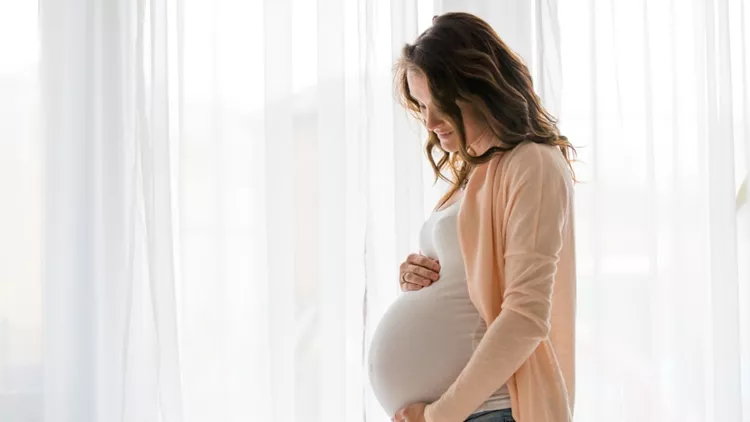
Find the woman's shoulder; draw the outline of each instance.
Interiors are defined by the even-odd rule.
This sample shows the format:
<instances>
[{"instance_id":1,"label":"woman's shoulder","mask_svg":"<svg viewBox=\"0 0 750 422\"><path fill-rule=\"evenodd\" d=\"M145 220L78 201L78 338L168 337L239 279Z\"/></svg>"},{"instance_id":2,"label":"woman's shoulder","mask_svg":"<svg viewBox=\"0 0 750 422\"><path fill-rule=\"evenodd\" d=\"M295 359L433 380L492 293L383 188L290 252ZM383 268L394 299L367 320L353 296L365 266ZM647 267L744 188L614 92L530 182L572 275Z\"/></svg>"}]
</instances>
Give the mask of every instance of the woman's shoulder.
<instances>
[{"instance_id":1,"label":"woman's shoulder","mask_svg":"<svg viewBox=\"0 0 750 422\"><path fill-rule=\"evenodd\" d=\"M487 173L493 175L493 179L498 182L508 182L513 174L535 172L558 172L562 173L567 171L567 164L558 146L537 143L529 141L525 141L509 151L497 154L487 162Z\"/></svg>"},{"instance_id":2,"label":"woman's shoulder","mask_svg":"<svg viewBox=\"0 0 750 422\"><path fill-rule=\"evenodd\" d=\"M537 143L530 141L525 141L520 144L511 150L491 158L489 162L496 166L515 167L523 166L525 167L542 165L548 163L558 163L562 157L559 147L553 145Z\"/></svg>"},{"instance_id":3,"label":"woman's shoulder","mask_svg":"<svg viewBox=\"0 0 750 422\"><path fill-rule=\"evenodd\" d=\"M498 192L505 192L513 186L518 184L539 183L551 185L572 185L569 167L559 147L546 144L542 144L526 141L509 151L498 153L476 169L470 179L467 190L478 196L488 200L495 198Z\"/></svg>"},{"instance_id":4,"label":"woman's shoulder","mask_svg":"<svg viewBox=\"0 0 750 422\"><path fill-rule=\"evenodd\" d=\"M566 192L570 194L573 190L574 185L570 167L559 147L553 145L524 142L513 149L494 157L487 162L482 183L482 187L476 190L478 196L482 197L482 201L506 201L510 192L523 188L538 189L560 193Z\"/></svg>"}]
</instances>

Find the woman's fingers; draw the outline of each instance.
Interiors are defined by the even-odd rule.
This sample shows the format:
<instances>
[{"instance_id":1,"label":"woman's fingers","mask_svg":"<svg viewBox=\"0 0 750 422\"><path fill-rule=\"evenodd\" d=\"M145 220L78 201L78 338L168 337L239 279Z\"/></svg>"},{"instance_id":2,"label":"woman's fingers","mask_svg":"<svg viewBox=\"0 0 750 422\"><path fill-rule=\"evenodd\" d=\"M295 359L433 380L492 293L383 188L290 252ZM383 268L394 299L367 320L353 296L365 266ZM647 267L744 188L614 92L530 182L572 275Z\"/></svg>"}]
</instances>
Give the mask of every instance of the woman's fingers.
<instances>
[{"instance_id":1,"label":"woman's fingers","mask_svg":"<svg viewBox=\"0 0 750 422\"><path fill-rule=\"evenodd\" d=\"M407 262L410 264L419 266L434 272L440 272L440 267L439 262L428 257L420 254L410 254L407 258Z\"/></svg>"},{"instance_id":2,"label":"woman's fingers","mask_svg":"<svg viewBox=\"0 0 750 422\"><path fill-rule=\"evenodd\" d=\"M430 269L423 267L415 265L409 265L406 270L406 274L413 274L426 281L432 282L437 281L439 277L439 273Z\"/></svg>"},{"instance_id":3,"label":"woman's fingers","mask_svg":"<svg viewBox=\"0 0 750 422\"><path fill-rule=\"evenodd\" d=\"M406 272L409 264L405 260L400 266L399 272L400 274L399 284L402 291L406 292L409 291L418 290L423 287L409 282L405 277L409 274Z\"/></svg>"},{"instance_id":4,"label":"woman's fingers","mask_svg":"<svg viewBox=\"0 0 750 422\"><path fill-rule=\"evenodd\" d=\"M424 277L419 274L415 273L416 272L407 271L403 277L406 282L419 285L425 287L429 286L434 280Z\"/></svg>"},{"instance_id":5,"label":"woman's fingers","mask_svg":"<svg viewBox=\"0 0 750 422\"><path fill-rule=\"evenodd\" d=\"M440 267L439 262L423 255L419 254L412 254L407 257L407 260L400 265L401 285L402 291L414 291L430 285L439 279L439 275Z\"/></svg>"},{"instance_id":6,"label":"woman's fingers","mask_svg":"<svg viewBox=\"0 0 750 422\"><path fill-rule=\"evenodd\" d=\"M424 288L424 286L409 282L406 282L401 284L401 288L404 292L420 290L420 289Z\"/></svg>"}]
</instances>

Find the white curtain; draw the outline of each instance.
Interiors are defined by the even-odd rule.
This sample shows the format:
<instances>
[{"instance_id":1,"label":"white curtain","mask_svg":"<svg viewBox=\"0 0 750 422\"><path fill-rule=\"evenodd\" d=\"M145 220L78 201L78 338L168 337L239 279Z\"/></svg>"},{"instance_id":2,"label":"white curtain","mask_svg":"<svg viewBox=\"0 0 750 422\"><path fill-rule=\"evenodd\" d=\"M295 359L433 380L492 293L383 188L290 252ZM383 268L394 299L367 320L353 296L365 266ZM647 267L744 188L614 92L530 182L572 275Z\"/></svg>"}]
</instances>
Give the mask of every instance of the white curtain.
<instances>
[{"instance_id":1,"label":"white curtain","mask_svg":"<svg viewBox=\"0 0 750 422\"><path fill-rule=\"evenodd\" d=\"M29 4L14 8L13 13L6 13L7 2L0 5L0 420L42 420L35 410L41 407L42 370L41 307L41 208L43 204L40 191L43 165L40 159L39 126L38 40L36 6Z\"/></svg>"},{"instance_id":2,"label":"white curtain","mask_svg":"<svg viewBox=\"0 0 750 422\"><path fill-rule=\"evenodd\" d=\"M177 325L174 229L172 147L180 134L172 120L174 108L169 60L171 27L167 2L96 2L73 0L39 2L41 108L43 183L41 312L42 346L41 354L42 378L40 416L46 421L157 421L160 413L165 421L182 421L181 369Z\"/></svg>"},{"instance_id":3,"label":"white curtain","mask_svg":"<svg viewBox=\"0 0 750 422\"><path fill-rule=\"evenodd\" d=\"M182 121L178 157L180 177L175 191L179 207L179 304L185 421L223 420L326 421L376 419L384 414L368 394L364 358L373 320L395 296L398 259L411 249L410 238L423 216L421 158L417 136L394 136L411 133L404 115L393 103L391 68L397 47L417 34L417 2L335 1L267 1L262 4L230 1L209 2L185 0L182 4Z\"/></svg>"},{"instance_id":4,"label":"white curtain","mask_svg":"<svg viewBox=\"0 0 750 422\"><path fill-rule=\"evenodd\" d=\"M426 191L418 128L392 100L392 65L401 45L427 26L434 11L431 2L324 1L255 1L142 0L138 1L43 0L37 5L1 6L9 24L8 39L19 36L21 48L9 42L3 56L21 60L2 69L13 78L2 79L4 90L19 86L13 96L3 96L3 152L13 166L3 170L3 197L13 204L1 220L11 236L2 238L3 263L0 317L0 421L120 421L375 420L387 418L369 393L364 360L374 325L397 293L397 265L414 247L418 228L438 193Z\"/></svg>"},{"instance_id":5,"label":"white curtain","mask_svg":"<svg viewBox=\"0 0 750 422\"><path fill-rule=\"evenodd\" d=\"M136 1L46 0L0 5L0 331L0 421L388 421L369 390L365 364L371 333L397 292L397 265L415 247L418 229L438 196L418 142L425 136L393 100L392 66L401 46L427 27L435 13L463 9L485 17L531 66L538 91L579 150L577 212L579 270L578 421L746 421L750 415L750 209L740 187L750 162L749 8L739 0L695 0L688 2L565 1L341 0L140 0Z\"/></svg>"},{"instance_id":6,"label":"white curtain","mask_svg":"<svg viewBox=\"0 0 750 422\"><path fill-rule=\"evenodd\" d=\"M561 1L559 6L563 88L561 118L563 132L580 148L577 191L578 311L577 421L749 421L750 417L750 209L747 203L747 177L750 161L750 8L743 0L646 1Z\"/></svg>"}]
</instances>

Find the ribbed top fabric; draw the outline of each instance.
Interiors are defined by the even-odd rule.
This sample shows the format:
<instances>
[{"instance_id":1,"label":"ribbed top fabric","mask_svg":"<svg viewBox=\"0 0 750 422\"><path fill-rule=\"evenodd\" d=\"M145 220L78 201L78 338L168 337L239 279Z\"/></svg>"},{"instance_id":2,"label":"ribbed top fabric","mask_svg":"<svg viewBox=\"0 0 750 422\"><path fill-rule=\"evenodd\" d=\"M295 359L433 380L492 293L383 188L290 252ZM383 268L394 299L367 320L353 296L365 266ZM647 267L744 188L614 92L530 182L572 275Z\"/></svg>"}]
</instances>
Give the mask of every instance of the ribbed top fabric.
<instances>
[{"instance_id":1,"label":"ribbed top fabric","mask_svg":"<svg viewBox=\"0 0 750 422\"><path fill-rule=\"evenodd\" d=\"M486 330L486 324L469 297L462 253L459 244L457 228L457 216L461 200L432 213L420 229L419 244L421 254L441 261L440 279L431 285L420 290L405 292L391 305L380 322L374 334L369 353L369 377L375 395L389 416L393 416L396 411L414 402L434 402L449 387L469 361ZM510 408L510 399L507 387L499 385L497 391L483 401L474 412Z\"/></svg>"}]
</instances>

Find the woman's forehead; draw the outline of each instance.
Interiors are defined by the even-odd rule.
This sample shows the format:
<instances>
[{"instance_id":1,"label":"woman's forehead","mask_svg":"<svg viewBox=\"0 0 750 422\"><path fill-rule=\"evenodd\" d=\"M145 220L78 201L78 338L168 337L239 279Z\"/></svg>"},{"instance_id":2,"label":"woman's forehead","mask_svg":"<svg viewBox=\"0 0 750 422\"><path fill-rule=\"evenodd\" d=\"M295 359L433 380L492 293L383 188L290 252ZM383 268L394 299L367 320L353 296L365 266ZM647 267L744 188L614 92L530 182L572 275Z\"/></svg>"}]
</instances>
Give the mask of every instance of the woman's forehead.
<instances>
[{"instance_id":1,"label":"woman's forehead","mask_svg":"<svg viewBox=\"0 0 750 422\"><path fill-rule=\"evenodd\" d=\"M431 97L426 77L422 71L418 69L409 69L406 74L409 91L412 97L423 103L428 102Z\"/></svg>"}]
</instances>

